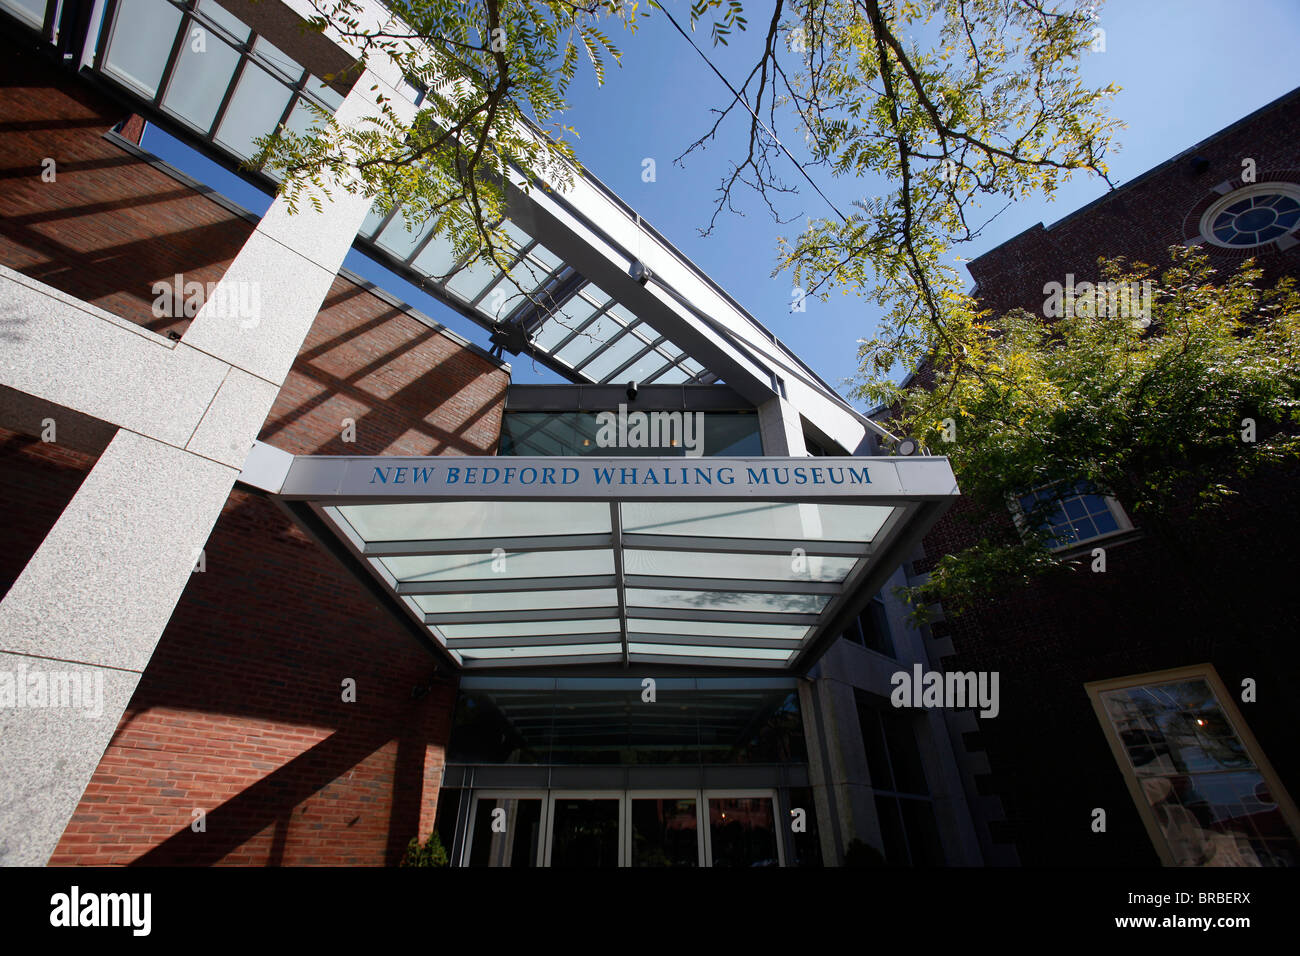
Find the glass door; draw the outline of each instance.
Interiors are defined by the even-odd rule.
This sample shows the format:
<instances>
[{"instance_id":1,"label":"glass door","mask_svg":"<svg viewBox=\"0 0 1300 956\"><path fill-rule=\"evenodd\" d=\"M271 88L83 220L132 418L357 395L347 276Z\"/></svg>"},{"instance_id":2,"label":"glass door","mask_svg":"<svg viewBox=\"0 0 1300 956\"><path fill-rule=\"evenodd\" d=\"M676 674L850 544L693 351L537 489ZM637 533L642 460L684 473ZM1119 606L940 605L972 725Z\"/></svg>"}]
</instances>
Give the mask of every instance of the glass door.
<instances>
[{"instance_id":1,"label":"glass door","mask_svg":"<svg viewBox=\"0 0 1300 956\"><path fill-rule=\"evenodd\" d=\"M622 803L622 794L576 794L553 792L550 799L549 844L547 850L547 865L554 867L572 867L595 868L616 867L623 864L621 851Z\"/></svg>"},{"instance_id":2,"label":"glass door","mask_svg":"<svg viewBox=\"0 0 1300 956\"><path fill-rule=\"evenodd\" d=\"M462 866L546 866L575 868L640 867L755 867L784 865L784 849L778 828L776 791L688 791L475 792L468 823L469 833Z\"/></svg>"},{"instance_id":3,"label":"glass door","mask_svg":"<svg viewBox=\"0 0 1300 956\"><path fill-rule=\"evenodd\" d=\"M470 840L464 865L475 867L531 867L541 865L543 806L543 795L496 794L476 794L469 826Z\"/></svg>"},{"instance_id":4,"label":"glass door","mask_svg":"<svg viewBox=\"0 0 1300 956\"><path fill-rule=\"evenodd\" d=\"M630 867L699 867L704 856L703 833L698 824L698 792L681 792L677 793L631 793L628 800L629 806L626 854Z\"/></svg>"},{"instance_id":5,"label":"glass door","mask_svg":"<svg viewBox=\"0 0 1300 956\"><path fill-rule=\"evenodd\" d=\"M775 793L770 791L706 792L705 801L708 824L707 865L715 867L749 867L782 866L784 862L781 834L777 830Z\"/></svg>"}]
</instances>

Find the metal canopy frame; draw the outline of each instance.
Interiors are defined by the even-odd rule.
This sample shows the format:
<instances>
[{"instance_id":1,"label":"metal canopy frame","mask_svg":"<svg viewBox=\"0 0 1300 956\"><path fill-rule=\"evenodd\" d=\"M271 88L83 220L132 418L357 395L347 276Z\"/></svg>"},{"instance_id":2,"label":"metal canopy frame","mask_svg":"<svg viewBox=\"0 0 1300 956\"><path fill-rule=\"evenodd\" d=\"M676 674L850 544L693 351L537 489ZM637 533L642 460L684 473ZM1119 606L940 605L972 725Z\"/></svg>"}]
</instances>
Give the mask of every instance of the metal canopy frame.
<instances>
[{"instance_id":1,"label":"metal canopy frame","mask_svg":"<svg viewBox=\"0 0 1300 956\"><path fill-rule=\"evenodd\" d=\"M550 189L526 190L511 178L508 219L529 236L530 246L541 244L558 260L558 268L541 270L517 307L497 317L483 309L483 300L504 276L494 269L489 282L466 298L448 287L453 277L429 274L420 259L438 238L424 223L393 251L380 242L400 212L371 219L353 244L428 290L442 302L496 336L513 325L535 338L523 352L573 382L698 383L728 382L757 406L775 396L789 399L816 432L850 453L865 450L864 434L884 432L842 398L786 346L593 175L584 172L572 197ZM176 29L158 43L148 69L162 65L156 89L148 90L152 77L134 79L110 69L106 58L126 0L105 0L102 17L93 17L79 59L99 88L241 176L271 190L276 183L269 175L243 167L244 157L217 138L223 121L238 106L241 77L260 67L286 95L279 116L258 117L268 128L250 131L269 133L299 114L298 104L309 101L329 112L339 92L316 78L336 71L307 61L290 77L277 59L252 48L261 36L252 28L244 40L223 33L218 20L240 20L223 8L223 15L205 11L204 0L159 0L177 15ZM199 126L179 107L168 111L165 101L175 85L192 25L207 27L209 42L228 47L235 61L230 77L217 77L216 110L209 123L206 108ZM585 289L597 287L632 316L595 341L595 350L571 362L559 353L578 336L591 336L591 315L568 323L560 311ZM354 56L343 37L326 35L341 55ZM507 334L500 340L513 349L523 339ZM462 275L467 262L446 263ZM651 274L634 267L644 257Z\"/></svg>"},{"instance_id":2,"label":"metal canopy frame","mask_svg":"<svg viewBox=\"0 0 1300 956\"><path fill-rule=\"evenodd\" d=\"M905 559L957 493L947 459L810 458L692 459L710 468L844 468L848 463L872 476L872 484L811 491L790 487L721 489L716 485L682 496L647 487L634 490L576 484L572 489L480 489L458 483L400 488L380 483L368 492L361 483L368 470L393 474L396 468L506 468L598 469L607 461L621 468L683 467L680 458L364 458L300 456L289 469L278 497L290 511L333 542L335 553L398 613L442 659L464 673L591 673L591 667L623 669L653 663L657 673L695 673L723 667L730 673L805 673ZM395 520L417 513L433 523L449 520L439 505L471 506L489 516L501 514L489 502L524 502L536 509L563 503L598 503L608 510L608 530L462 537L368 540L352 522ZM721 512L741 501L757 512L804 520L808 512L787 506L851 505L875 510L824 513L860 516L869 538L828 528L840 537L749 537L626 530L628 504L637 504L643 522L657 504L679 505L701 508L699 522L735 521L736 515L715 515L699 502L717 503ZM663 574L627 569L626 554L643 551L720 557L790 556L796 547L808 558L853 559L846 572L836 566L803 576L732 577L681 573L669 558ZM553 562L536 574L468 576L456 556L490 558L497 553ZM562 574L564 553L608 551L613 562L607 572ZM431 570L398 574L383 559L453 558ZM394 514L354 506L430 504L433 508ZM533 595L558 595L559 607L533 602ZM498 604L494 607L475 606L479 598ZM582 511L585 520L599 513L593 508ZM661 633L652 622L671 622Z\"/></svg>"}]
</instances>

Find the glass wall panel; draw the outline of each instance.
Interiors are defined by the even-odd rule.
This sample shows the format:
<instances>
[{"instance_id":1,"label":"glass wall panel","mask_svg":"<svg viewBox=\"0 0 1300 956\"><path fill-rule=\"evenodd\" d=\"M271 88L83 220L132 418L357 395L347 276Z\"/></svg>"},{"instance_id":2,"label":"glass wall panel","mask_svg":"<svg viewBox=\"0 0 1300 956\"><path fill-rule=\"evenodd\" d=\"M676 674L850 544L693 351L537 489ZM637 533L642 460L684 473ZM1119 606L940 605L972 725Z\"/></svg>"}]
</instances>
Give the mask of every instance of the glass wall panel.
<instances>
[{"instance_id":1,"label":"glass wall panel","mask_svg":"<svg viewBox=\"0 0 1300 956\"><path fill-rule=\"evenodd\" d=\"M757 413L750 411L728 411L680 412L650 411L647 415L672 415L676 418L650 418L645 421L647 440L658 440L658 444L647 447L619 447L617 432L606 429L603 437L599 411L549 412L506 412L503 416L500 456L544 456L548 455L617 457L630 456L692 457L686 444L686 414L699 415L691 424L691 440L695 443L700 432L697 422L702 422L702 442L697 443L701 456L760 456L762 452Z\"/></svg>"},{"instance_id":2,"label":"glass wall panel","mask_svg":"<svg viewBox=\"0 0 1300 956\"><path fill-rule=\"evenodd\" d=\"M642 700L640 680L597 680L593 686L555 690L555 680L540 678L467 679L458 698L447 758L455 763L648 765L680 764L803 763L807 758L797 694L787 681L696 679L683 688L662 682L654 707Z\"/></svg>"}]
</instances>

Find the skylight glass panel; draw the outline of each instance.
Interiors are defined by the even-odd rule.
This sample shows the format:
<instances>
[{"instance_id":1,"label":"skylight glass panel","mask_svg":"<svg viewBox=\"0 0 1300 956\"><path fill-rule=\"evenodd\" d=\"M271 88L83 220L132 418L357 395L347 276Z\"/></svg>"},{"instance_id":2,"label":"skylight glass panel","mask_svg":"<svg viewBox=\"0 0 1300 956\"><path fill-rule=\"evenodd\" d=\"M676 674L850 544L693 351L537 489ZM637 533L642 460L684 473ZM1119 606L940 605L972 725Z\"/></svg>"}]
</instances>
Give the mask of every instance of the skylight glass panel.
<instances>
[{"instance_id":1,"label":"skylight glass panel","mask_svg":"<svg viewBox=\"0 0 1300 956\"><path fill-rule=\"evenodd\" d=\"M670 645L629 642L629 653L634 654L692 657L706 657L731 659L784 661L792 655L793 650L780 648L755 648L728 646L724 647L713 647L693 645Z\"/></svg>"},{"instance_id":2,"label":"skylight glass panel","mask_svg":"<svg viewBox=\"0 0 1300 956\"><path fill-rule=\"evenodd\" d=\"M629 575L679 576L745 581L799 582L804 581L835 583L842 581L857 563L856 558L803 555L797 562L787 555L665 551L629 548L624 553L624 570Z\"/></svg>"},{"instance_id":3,"label":"skylight glass panel","mask_svg":"<svg viewBox=\"0 0 1300 956\"><path fill-rule=\"evenodd\" d=\"M838 540L867 542L873 539L893 511L890 506L779 502L725 502L691 501L662 502L630 501L623 505L623 532L692 536L749 537L790 540L792 548L801 540Z\"/></svg>"},{"instance_id":4,"label":"skylight glass panel","mask_svg":"<svg viewBox=\"0 0 1300 956\"><path fill-rule=\"evenodd\" d=\"M303 67L290 57L263 37L259 36L253 46L253 51L277 73L290 83L296 84L303 74Z\"/></svg>"},{"instance_id":5,"label":"skylight glass panel","mask_svg":"<svg viewBox=\"0 0 1300 956\"><path fill-rule=\"evenodd\" d=\"M558 621L503 622L479 624L455 624L439 625L439 630L449 639L471 639L501 637L503 641L522 636L544 636L619 633L620 623L616 616L605 619Z\"/></svg>"},{"instance_id":6,"label":"skylight glass panel","mask_svg":"<svg viewBox=\"0 0 1300 956\"><path fill-rule=\"evenodd\" d=\"M164 108L204 133L210 129L239 61L239 54L223 40L209 33L202 52L197 51L191 43L183 43L178 61L170 78L167 91L162 102Z\"/></svg>"},{"instance_id":7,"label":"skylight glass panel","mask_svg":"<svg viewBox=\"0 0 1300 956\"><path fill-rule=\"evenodd\" d=\"M611 643L606 644L553 645L493 648L457 648L458 652L467 662L475 660L498 660L516 658L533 658L608 655L621 655L621 644Z\"/></svg>"},{"instance_id":8,"label":"skylight glass panel","mask_svg":"<svg viewBox=\"0 0 1300 956\"><path fill-rule=\"evenodd\" d=\"M580 294L572 297L551 316L547 318L534 337L534 343L537 347L549 352L593 315L598 307L588 298Z\"/></svg>"},{"instance_id":9,"label":"skylight glass panel","mask_svg":"<svg viewBox=\"0 0 1300 956\"><path fill-rule=\"evenodd\" d=\"M646 343L634 335L625 333L621 338L581 369L584 373L596 381L602 381L613 371L625 363L646 347Z\"/></svg>"},{"instance_id":10,"label":"skylight glass panel","mask_svg":"<svg viewBox=\"0 0 1300 956\"><path fill-rule=\"evenodd\" d=\"M449 274L457 261L453 245L450 239L444 235L439 235L432 238L412 262L412 267L421 274L438 279Z\"/></svg>"},{"instance_id":11,"label":"skylight glass panel","mask_svg":"<svg viewBox=\"0 0 1300 956\"><path fill-rule=\"evenodd\" d=\"M182 13L164 0L120 0L104 65L105 71L142 92L151 100L156 95L174 39L181 22Z\"/></svg>"},{"instance_id":12,"label":"skylight glass panel","mask_svg":"<svg viewBox=\"0 0 1300 956\"><path fill-rule=\"evenodd\" d=\"M245 23L214 0L198 0L197 9L204 18L212 23L235 43L245 43L251 34L251 30Z\"/></svg>"},{"instance_id":13,"label":"skylight glass panel","mask_svg":"<svg viewBox=\"0 0 1300 956\"><path fill-rule=\"evenodd\" d=\"M680 365L676 365L669 368L661 374L654 377L652 381L656 384L679 384L684 383L690 376Z\"/></svg>"},{"instance_id":14,"label":"skylight glass panel","mask_svg":"<svg viewBox=\"0 0 1300 956\"><path fill-rule=\"evenodd\" d=\"M362 224L359 230L359 234L368 237L372 237L375 231L380 225L386 215L376 206L372 206Z\"/></svg>"},{"instance_id":15,"label":"skylight glass panel","mask_svg":"<svg viewBox=\"0 0 1300 956\"><path fill-rule=\"evenodd\" d=\"M556 356L575 368L583 361L608 340L623 331L622 326L605 313L573 338Z\"/></svg>"},{"instance_id":16,"label":"skylight glass panel","mask_svg":"<svg viewBox=\"0 0 1300 956\"><path fill-rule=\"evenodd\" d=\"M770 624L647 619L630 615L628 619L628 634L662 635L661 642L670 642L679 636L699 636L713 638L736 638L794 640L801 640L809 634L811 627L803 625L782 625Z\"/></svg>"},{"instance_id":17,"label":"skylight glass panel","mask_svg":"<svg viewBox=\"0 0 1300 956\"><path fill-rule=\"evenodd\" d=\"M0 6L10 11L33 27L39 29L43 27L46 4L43 0L0 0Z\"/></svg>"},{"instance_id":18,"label":"skylight glass panel","mask_svg":"<svg viewBox=\"0 0 1300 956\"><path fill-rule=\"evenodd\" d=\"M403 582L418 581L468 581L482 579L505 581L514 579L561 576L613 575L615 570L612 550L553 551L485 553L480 555L455 554L451 555L395 556L378 559L394 577Z\"/></svg>"},{"instance_id":19,"label":"skylight glass panel","mask_svg":"<svg viewBox=\"0 0 1300 956\"><path fill-rule=\"evenodd\" d=\"M367 542L415 540L454 540L460 538L516 537L597 533L611 533L609 506L605 503L553 501L542 507L531 501L488 502L484 501L452 501L448 502L377 504L341 506L336 511Z\"/></svg>"},{"instance_id":20,"label":"skylight glass panel","mask_svg":"<svg viewBox=\"0 0 1300 956\"><path fill-rule=\"evenodd\" d=\"M391 253L397 258L404 261L408 258L432 226L432 219L420 223L416 223L409 229L402 210L399 210L376 240L378 245Z\"/></svg>"},{"instance_id":21,"label":"skylight glass panel","mask_svg":"<svg viewBox=\"0 0 1300 956\"><path fill-rule=\"evenodd\" d=\"M305 92L318 101L330 112L336 112L341 106L345 98L343 94L339 92L314 75L309 75L308 80L304 87Z\"/></svg>"},{"instance_id":22,"label":"skylight glass panel","mask_svg":"<svg viewBox=\"0 0 1300 956\"><path fill-rule=\"evenodd\" d=\"M530 611L535 610L614 607L618 604L616 589L577 589L545 591L500 592L475 594L411 595L414 601L426 614L451 616L463 613Z\"/></svg>"},{"instance_id":23,"label":"skylight glass panel","mask_svg":"<svg viewBox=\"0 0 1300 956\"><path fill-rule=\"evenodd\" d=\"M216 137L217 141L241 157L250 158L256 154L255 138L269 134L276 129L292 94L290 89L266 71L249 62L243 71L234 94L224 115Z\"/></svg>"},{"instance_id":24,"label":"skylight glass panel","mask_svg":"<svg viewBox=\"0 0 1300 956\"><path fill-rule=\"evenodd\" d=\"M739 611L749 613L781 613L818 614L829 601L829 596L816 594L790 594L743 592L716 592L639 588L627 588L626 593L628 607L660 608L703 611Z\"/></svg>"},{"instance_id":25,"label":"skylight glass panel","mask_svg":"<svg viewBox=\"0 0 1300 956\"><path fill-rule=\"evenodd\" d=\"M658 349L653 349L638 359L630 366L619 373L619 379L629 381L646 382L653 373L662 368L669 361L669 357Z\"/></svg>"}]
</instances>

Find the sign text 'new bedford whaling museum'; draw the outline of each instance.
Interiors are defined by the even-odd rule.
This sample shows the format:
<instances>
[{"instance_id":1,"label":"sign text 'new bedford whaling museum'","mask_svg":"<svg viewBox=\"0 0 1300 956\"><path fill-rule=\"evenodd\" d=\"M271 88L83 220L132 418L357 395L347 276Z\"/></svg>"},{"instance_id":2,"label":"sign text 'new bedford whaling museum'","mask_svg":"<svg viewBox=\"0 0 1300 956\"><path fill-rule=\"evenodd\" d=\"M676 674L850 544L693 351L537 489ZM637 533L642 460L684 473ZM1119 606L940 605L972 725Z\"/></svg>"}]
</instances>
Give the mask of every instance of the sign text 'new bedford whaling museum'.
<instances>
[{"instance_id":1,"label":"sign text 'new bedford whaling museum'","mask_svg":"<svg viewBox=\"0 0 1300 956\"><path fill-rule=\"evenodd\" d=\"M293 497L476 498L763 498L786 499L908 497L913 498L946 497L956 492L947 459L831 458L720 458L685 462L680 458L563 458L483 457L421 458L377 457L358 458L313 456L296 458L289 470L281 494Z\"/></svg>"}]
</instances>

